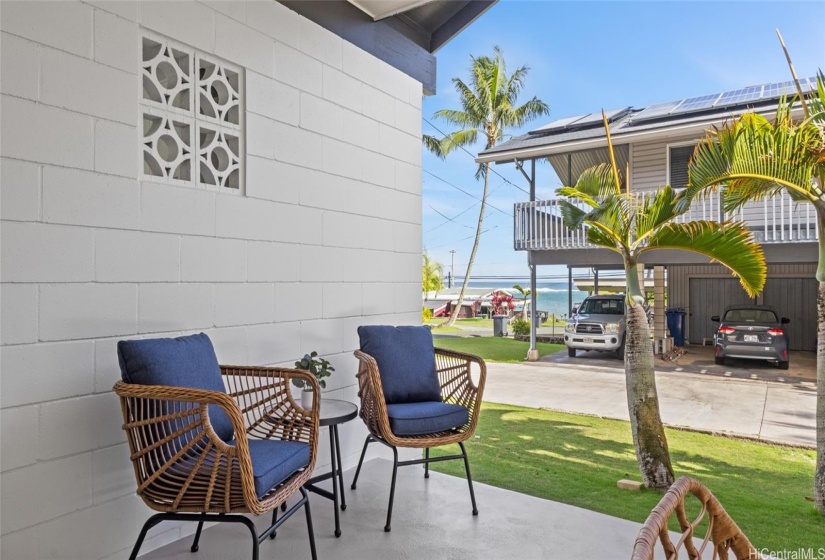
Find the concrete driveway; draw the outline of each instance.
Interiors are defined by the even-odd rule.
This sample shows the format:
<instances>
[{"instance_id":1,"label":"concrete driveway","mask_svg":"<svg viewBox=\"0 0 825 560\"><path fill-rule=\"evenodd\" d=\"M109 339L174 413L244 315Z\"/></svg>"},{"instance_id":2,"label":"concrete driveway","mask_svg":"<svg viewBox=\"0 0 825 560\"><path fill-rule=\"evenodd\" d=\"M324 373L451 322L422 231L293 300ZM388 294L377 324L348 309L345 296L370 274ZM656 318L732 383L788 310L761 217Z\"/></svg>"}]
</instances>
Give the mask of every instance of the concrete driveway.
<instances>
[{"instance_id":1,"label":"concrete driveway","mask_svg":"<svg viewBox=\"0 0 825 560\"><path fill-rule=\"evenodd\" d=\"M815 425L816 386L814 382L800 379L771 380L759 368L725 375L733 367L708 373L709 369L700 364L662 365L657 357L657 384L663 420L667 425L727 434L792 445L814 446L816 442ZM488 375L483 399L488 401L628 420L624 372L622 363L615 358L595 357L568 358L565 352L544 357L540 362L517 364L487 363ZM756 372L757 378L752 378L750 372Z\"/></svg>"}]
</instances>

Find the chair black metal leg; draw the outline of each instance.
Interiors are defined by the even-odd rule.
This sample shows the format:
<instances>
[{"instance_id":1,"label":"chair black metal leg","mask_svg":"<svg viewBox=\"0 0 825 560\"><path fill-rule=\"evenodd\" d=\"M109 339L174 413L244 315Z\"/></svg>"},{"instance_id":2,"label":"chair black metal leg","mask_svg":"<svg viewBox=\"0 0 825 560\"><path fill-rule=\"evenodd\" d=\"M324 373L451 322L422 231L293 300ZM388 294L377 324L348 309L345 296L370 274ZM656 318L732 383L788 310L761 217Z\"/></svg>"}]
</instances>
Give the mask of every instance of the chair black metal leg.
<instances>
[{"instance_id":1,"label":"chair black metal leg","mask_svg":"<svg viewBox=\"0 0 825 560\"><path fill-rule=\"evenodd\" d=\"M335 451L336 447L335 432L332 426L330 426L329 431L331 458L332 488L335 525L335 529L334 533L336 537L340 537L341 533L338 505L339 505L338 488L336 477L337 468Z\"/></svg>"},{"instance_id":2,"label":"chair black metal leg","mask_svg":"<svg viewBox=\"0 0 825 560\"><path fill-rule=\"evenodd\" d=\"M162 514L156 514L150 517L144 524L137 540L130 555L129 560L136 560L138 553L147 534L150 529L161 522L168 515L160 513Z\"/></svg>"},{"instance_id":3,"label":"chair black metal leg","mask_svg":"<svg viewBox=\"0 0 825 560\"><path fill-rule=\"evenodd\" d=\"M429 462L425 462L425 472L424 476L425 478L429 478ZM425 448L425 459L429 460L430 450L430 448Z\"/></svg>"},{"instance_id":4,"label":"chair black metal leg","mask_svg":"<svg viewBox=\"0 0 825 560\"><path fill-rule=\"evenodd\" d=\"M469 463L467 454L466 449L462 441L458 443L462 451L470 494L473 510L472 508L472 513L474 516L478 514L471 475Z\"/></svg>"},{"instance_id":5,"label":"chair black metal leg","mask_svg":"<svg viewBox=\"0 0 825 560\"><path fill-rule=\"evenodd\" d=\"M272 522L273 527L277 521L278 515L278 509L277 507L273 509ZM275 539L277 534L277 531L273 531L270 535L270 539ZM285 504L285 502L282 506L282 508Z\"/></svg>"},{"instance_id":6,"label":"chair black metal leg","mask_svg":"<svg viewBox=\"0 0 825 560\"><path fill-rule=\"evenodd\" d=\"M300 490L303 497L308 529L308 533L310 544L312 560L317 560L317 555L315 543L313 526L309 500L307 491L302 487Z\"/></svg>"},{"instance_id":7,"label":"chair black metal leg","mask_svg":"<svg viewBox=\"0 0 825 560\"><path fill-rule=\"evenodd\" d=\"M287 508L287 505L286 500L285 502L281 504L281 510L282 512L286 512Z\"/></svg>"},{"instance_id":8,"label":"chair black metal leg","mask_svg":"<svg viewBox=\"0 0 825 560\"><path fill-rule=\"evenodd\" d=\"M372 436L368 435L365 442L359 461L353 481L351 485L351 489L355 490L357 485L357 481L360 474L361 467L369 444L372 440Z\"/></svg>"},{"instance_id":9,"label":"chair black metal leg","mask_svg":"<svg viewBox=\"0 0 825 560\"><path fill-rule=\"evenodd\" d=\"M385 532L391 532L391 521L395 488L398 465L398 453L397 448L393 446L392 448L394 456L393 463L393 469L391 487L387 517L385 528L384 527Z\"/></svg>"},{"instance_id":10,"label":"chair black metal leg","mask_svg":"<svg viewBox=\"0 0 825 560\"><path fill-rule=\"evenodd\" d=\"M190 550L193 554L199 550L199 541L201 534L203 526L204 521L199 521L196 531L193 543L190 548Z\"/></svg>"},{"instance_id":11,"label":"chair black metal leg","mask_svg":"<svg viewBox=\"0 0 825 560\"><path fill-rule=\"evenodd\" d=\"M341 458L339 433L337 425L333 425L330 429L334 430L335 438L335 452L337 457L338 477L338 482L340 494L340 508L343 512L347 508L344 489L343 468ZM335 481L333 478L333 484Z\"/></svg>"}]
</instances>

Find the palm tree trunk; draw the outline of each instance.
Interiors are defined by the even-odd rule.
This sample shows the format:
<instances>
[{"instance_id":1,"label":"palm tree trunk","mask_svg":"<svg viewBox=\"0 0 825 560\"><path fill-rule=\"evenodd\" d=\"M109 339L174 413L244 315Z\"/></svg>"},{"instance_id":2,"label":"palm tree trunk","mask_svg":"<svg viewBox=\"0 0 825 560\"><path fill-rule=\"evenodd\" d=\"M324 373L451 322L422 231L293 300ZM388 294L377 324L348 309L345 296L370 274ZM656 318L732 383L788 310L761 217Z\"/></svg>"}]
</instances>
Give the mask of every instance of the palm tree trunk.
<instances>
[{"instance_id":1,"label":"palm tree trunk","mask_svg":"<svg viewBox=\"0 0 825 560\"><path fill-rule=\"evenodd\" d=\"M668 446L660 414L654 371L654 356L649 334L649 327L646 312L641 304L643 293L639 283L637 263L626 261L625 266L628 296L627 300L625 353L624 357L627 395L632 434L638 463L644 484L649 488L666 489L674 482L674 475L669 455Z\"/></svg>"},{"instance_id":2,"label":"palm tree trunk","mask_svg":"<svg viewBox=\"0 0 825 560\"><path fill-rule=\"evenodd\" d=\"M816 433L817 447L816 466L814 484L814 496L815 504L820 513L825 514L825 281L819 280L817 307L818 311L817 348L817 397L816 420ZM820 266L825 265L824 261L820 260ZM820 239L821 246L824 240ZM823 232L820 228L820 236Z\"/></svg>"},{"instance_id":3,"label":"palm tree trunk","mask_svg":"<svg viewBox=\"0 0 825 560\"><path fill-rule=\"evenodd\" d=\"M489 168L490 164L489 162L484 165L484 184L483 193L475 238L474 243L468 263L461 290L458 297L457 306L453 309L449 319L443 326L453 326L455 323L462 306L468 284L471 276L471 272L479 245L487 199L489 182Z\"/></svg>"}]
</instances>

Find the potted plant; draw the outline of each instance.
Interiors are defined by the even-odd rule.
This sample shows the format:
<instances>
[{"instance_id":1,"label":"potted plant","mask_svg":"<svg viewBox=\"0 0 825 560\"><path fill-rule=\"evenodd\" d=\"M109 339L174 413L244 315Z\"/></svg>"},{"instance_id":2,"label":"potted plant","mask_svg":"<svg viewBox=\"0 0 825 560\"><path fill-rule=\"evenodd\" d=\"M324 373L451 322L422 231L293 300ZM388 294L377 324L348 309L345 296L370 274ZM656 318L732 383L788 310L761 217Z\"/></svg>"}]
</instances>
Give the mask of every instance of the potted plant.
<instances>
[{"instance_id":1,"label":"potted plant","mask_svg":"<svg viewBox=\"0 0 825 560\"><path fill-rule=\"evenodd\" d=\"M328 360L318 357L317 351L313 351L309 354L307 354L300 360L295 362L295 368L306 371L314 375L318 381L321 388L326 388L325 377L329 377L335 369L331 366ZM313 392L310 384L301 379L293 379L293 384L302 390L301 397L301 404L304 409L311 409L313 401Z\"/></svg>"},{"instance_id":2,"label":"potted plant","mask_svg":"<svg viewBox=\"0 0 825 560\"><path fill-rule=\"evenodd\" d=\"M493 308L494 332L494 336L507 336L507 322L510 311L513 307L513 296L507 292L500 290L494 293L491 299L491 304Z\"/></svg>"}]
</instances>

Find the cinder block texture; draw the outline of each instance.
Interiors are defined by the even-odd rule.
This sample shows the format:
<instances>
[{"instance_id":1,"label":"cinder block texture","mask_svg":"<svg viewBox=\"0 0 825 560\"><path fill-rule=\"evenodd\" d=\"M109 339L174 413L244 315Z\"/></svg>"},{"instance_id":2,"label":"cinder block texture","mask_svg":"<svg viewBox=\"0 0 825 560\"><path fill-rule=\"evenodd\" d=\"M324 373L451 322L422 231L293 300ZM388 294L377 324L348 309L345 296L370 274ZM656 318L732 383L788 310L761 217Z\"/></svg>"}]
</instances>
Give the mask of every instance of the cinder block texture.
<instances>
[{"instance_id":1,"label":"cinder block texture","mask_svg":"<svg viewBox=\"0 0 825 560\"><path fill-rule=\"evenodd\" d=\"M291 365L313 349L332 361L336 369L327 389L328 397L357 400L354 351L359 324L418 322L420 316L421 186L421 84L274 1L229 2L31 1L4 0L0 5L0 207L2 250L0 257L0 412L3 558L124 558L150 512L136 495L119 405L110 388L120 377L115 345L123 338L171 337L201 331L210 335L221 363ZM143 150L148 137L150 154L176 169L189 146L193 176L201 176L201 155L212 170L222 167L219 154L198 154L203 123L184 109L164 111L143 99L142 59L144 35L238 71L245 114L237 115L243 129L236 157L244 162L238 190L146 174ZM354 421L341 429L343 464L356 463L365 429ZM142 549L146 552L190 533L195 527L171 526L152 533ZM190 128L146 132L143 114L162 113ZM162 149L157 142L162 133L171 137ZM190 76L195 84L195 59L190 59Z\"/></svg>"}]
</instances>

